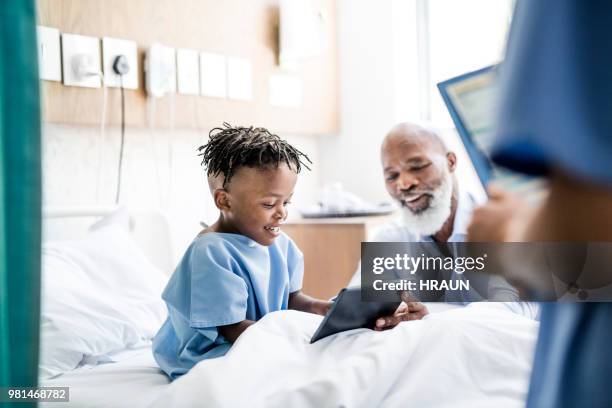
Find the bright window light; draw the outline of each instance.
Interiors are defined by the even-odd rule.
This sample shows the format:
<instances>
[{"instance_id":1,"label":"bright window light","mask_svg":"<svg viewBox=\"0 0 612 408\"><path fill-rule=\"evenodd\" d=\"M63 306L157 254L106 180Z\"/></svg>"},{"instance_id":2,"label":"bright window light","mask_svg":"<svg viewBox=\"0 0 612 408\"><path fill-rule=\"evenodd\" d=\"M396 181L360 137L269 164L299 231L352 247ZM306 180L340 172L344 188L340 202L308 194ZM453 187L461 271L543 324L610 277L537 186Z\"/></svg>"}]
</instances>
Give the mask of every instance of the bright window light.
<instances>
[{"instance_id":1,"label":"bright window light","mask_svg":"<svg viewBox=\"0 0 612 408\"><path fill-rule=\"evenodd\" d=\"M453 127L451 119L436 87L437 83L469 71L500 62L503 57L507 35L513 10L513 0L427 0L420 5L426 8L426 13L419 13L419 17L428 21L422 22L426 26L425 34L419 40L421 46L427 48L428 61L425 61L429 85L428 109L423 112L426 119L443 126Z\"/></svg>"}]
</instances>

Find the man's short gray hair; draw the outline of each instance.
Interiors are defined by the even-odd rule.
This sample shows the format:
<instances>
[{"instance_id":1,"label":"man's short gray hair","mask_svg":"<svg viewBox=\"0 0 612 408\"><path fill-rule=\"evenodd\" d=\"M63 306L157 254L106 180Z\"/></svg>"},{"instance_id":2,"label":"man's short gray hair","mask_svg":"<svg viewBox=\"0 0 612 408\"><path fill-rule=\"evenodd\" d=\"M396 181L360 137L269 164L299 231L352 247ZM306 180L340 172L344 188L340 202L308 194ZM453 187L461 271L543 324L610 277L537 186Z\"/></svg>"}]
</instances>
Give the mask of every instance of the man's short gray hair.
<instances>
[{"instance_id":1,"label":"man's short gray hair","mask_svg":"<svg viewBox=\"0 0 612 408\"><path fill-rule=\"evenodd\" d=\"M398 137L403 137L407 138L414 137L421 137L429 139L439 146L444 153L448 153L450 151L442 136L440 129L428 122L417 121L419 122L404 122L394 125L387 134L383 142L383 147L389 138Z\"/></svg>"}]
</instances>

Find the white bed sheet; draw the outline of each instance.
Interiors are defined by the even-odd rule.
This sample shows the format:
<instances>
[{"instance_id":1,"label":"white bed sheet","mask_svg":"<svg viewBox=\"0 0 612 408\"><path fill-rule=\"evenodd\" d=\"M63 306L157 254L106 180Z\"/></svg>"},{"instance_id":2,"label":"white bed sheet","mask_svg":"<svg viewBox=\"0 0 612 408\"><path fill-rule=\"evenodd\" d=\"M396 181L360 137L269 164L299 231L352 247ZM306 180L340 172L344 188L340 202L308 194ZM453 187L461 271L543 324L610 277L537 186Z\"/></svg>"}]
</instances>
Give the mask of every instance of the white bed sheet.
<instances>
[{"instance_id":1,"label":"white bed sheet","mask_svg":"<svg viewBox=\"0 0 612 408\"><path fill-rule=\"evenodd\" d=\"M185 407L189 406L218 407L314 407L331 406L358 407L445 406L486 407L492 406L517 407L524 406L538 326L537 322L510 312L502 304L479 304L462 307L445 304L428 304L431 314L422 321L405 322L395 329L380 333L363 329L346 332L310 345L309 340L321 320L320 316L293 311L273 312L245 332L225 357L201 362L189 373L171 384L155 363L149 347L131 351L121 357L121 362L82 367L41 384L45 386L70 386L70 402L65 404L51 403L40 405L51 407Z\"/></svg>"},{"instance_id":2,"label":"white bed sheet","mask_svg":"<svg viewBox=\"0 0 612 408\"><path fill-rule=\"evenodd\" d=\"M70 387L70 401L66 403L40 403L41 407L112 407L145 407L155 402L170 382L158 367L152 356L151 347L147 345L135 350L126 350L109 356L109 362L104 364L85 365L56 378L42 381L41 386L65 386ZM462 307L455 305L440 303L428 303L427 307L432 314Z\"/></svg>"},{"instance_id":3,"label":"white bed sheet","mask_svg":"<svg viewBox=\"0 0 612 408\"><path fill-rule=\"evenodd\" d=\"M159 368L153 358L150 345L141 349L126 351L121 357L121 361L114 363L101 364L93 366L83 366L56 378L44 381L41 386L66 386L70 387L69 395L70 401L66 403L45 403L39 405L43 407L80 407L84 408L107 407L145 407L155 401L163 390L168 387L169 379Z\"/></svg>"},{"instance_id":4,"label":"white bed sheet","mask_svg":"<svg viewBox=\"0 0 612 408\"><path fill-rule=\"evenodd\" d=\"M510 312L503 304L479 304L432 314L420 321L404 322L392 330L377 332L362 329L345 332L310 345L309 339L321 320L320 316L293 311L272 312L244 332L226 356L201 362L188 373L168 386L155 401L154 407L238 407L242 406L263 407L450 407L524 407L538 326L536 321Z\"/></svg>"}]
</instances>

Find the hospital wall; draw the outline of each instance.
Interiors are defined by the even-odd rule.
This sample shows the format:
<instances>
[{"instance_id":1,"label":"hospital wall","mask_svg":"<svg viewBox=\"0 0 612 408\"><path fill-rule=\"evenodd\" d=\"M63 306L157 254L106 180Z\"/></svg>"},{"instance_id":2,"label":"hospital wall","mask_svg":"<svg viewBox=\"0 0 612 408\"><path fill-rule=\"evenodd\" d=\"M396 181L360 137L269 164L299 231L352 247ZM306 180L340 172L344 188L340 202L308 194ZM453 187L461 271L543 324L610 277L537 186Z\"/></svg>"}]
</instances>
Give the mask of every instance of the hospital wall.
<instances>
[{"instance_id":1,"label":"hospital wall","mask_svg":"<svg viewBox=\"0 0 612 408\"><path fill-rule=\"evenodd\" d=\"M340 89L340 133L334 137L319 137L320 169L323 183L341 182L346 189L374 203L390 200L384 186L380 161L380 145L386 133L394 124L405 121L424 122L422 86L426 78L419 70L418 62L422 55L417 45L418 27L416 2L401 0L337 0L339 85ZM483 192L474 170L454 128L440 129L445 142L458 156L457 175L461 185L480 199Z\"/></svg>"},{"instance_id":2,"label":"hospital wall","mask_svg":"<svg viewBox=\"0 0 612 408\"><path fill-rule=\"evenodd\" d=\"M192 130L156 131L139 128L127 128L122 175L121 203L134 208L157 208L167 213L171 220L176 254L181 254L186 244L200 228L199 221L213 222L218 214L210 196L196 148L207 139L208 130L196 131ZM45 123L43 127L43 193L44 205L48 207L114 206L117 177L120 133L117 127L107 128L102 140L99 127L64 125ZM297 208L314 198L318 189L320 169L315 165L311 171L304 170L299 178L291 210L295 214ZM318 146L315 137L284 135L290 142L309 155L315 163L319 162Z\"/></svg>"},{"instance_id":3,"label":"hospital wall","mask_svg":"<svg viewBox=\"0 0 612 408\"><path fill-rule=\"evenodd\" d=\"M137 89L125 91L126 111L125 120L128 126L146 127L150 125L151 100L145 92L144 62L146 52L153 43L160 43L178 50L190 50L197 62L186 66L195 71L196 84L188 80L191 76L183 70L178 72L178 83L188 82L193 86L172 95L155 99L155 125L159 127L193 129L217 126L225 121L232 124L249 124L268 127L277 132L306 135L319 134L330 135L338 132L337 54L335 0L312 0L312 9L321 13L324 22L320 35L321 48L316 57L302 59L290 70L279 65L280 0L104 0L37 0L37 24L56 28L62 33L88 36L98 40L106 37L134 41L137 48ZM81 125L98 125L103 103L102 89L63 85L59 82L42 81L43 118L48 122ZM226 75L213 76L214 81L225 81L225 97L200 95L199 78L197 56L199 52L212 53L226 64ZM106 122L113 125L121 124L119 89L109 88ZM288 97L279 97L279 79L285 78L299 89ZM238 61L240 74L235 74Z\"/></svg>"},{"instance_id":4,"label":"hospital wall","mask_svg":"<svg viewBox=\"0 0 612 408\"><path fill-rule=\"evenodd\" d=\"M294 216L298 208L316 201L321 187L330 182L341 182L346 189L372 202L390 200L384 188L379 158L380 144L387 130L396 122L420 119L419 80L415 2L400 0L337 0L336 5L336 26L340 131L333 133L316 134L305 132L279 133L310 156L314 163L311 171L304 171L299 180L291 211ZM208 116L201 115L194 128L178 126L174 129L166 127L127 126L121 202L134 206L158 206L172 217L179 248L197 231L199 221L213 222L216 212L208 193L195 149L205 141L210 127L219 123L208 123ZM98 125L61 124L45 122L43 129L44 155L44 197L46 205L113 205L116 184L119 138L118 126L108 126L102 141ZM455 134L446 130L444 139L460 154L459 169L461 180L468 180L468 185L474 186L474 177ZM158 105L158 116L168 116L167 110ZM116 115L117 106L111 102L109 109ZM109 98L116 101L116 95Z\"/></svg>"},{"instance_id":5,"label":"hospital wall","mask_svg":"<svg viewBox=\"0 0 612 408\"><path fill-rule=\"evenodd\" d=\"M325 39L327 46L320 56L304 62L295 72L286 72L278 66L278 46L274 38L278 22L278 0L230 0L222 2L211 0L159 0L153 8L148 0L121 1L71 0L37 0L38 24L58 28L61 33L71 33L101 38L106 36L134 40L138 47L138 89L125 91L126 146L123 166L121 203L133 207L157 207L170 215L179 248L198 231L200 221L213 222L217 214L208 192L196 148L205 142L210 129L226 121L234 125L255 125L268 127L304 151L316 163L311 172L305 170L298 180L292 212L315 199L319 184L320 167L318 137L331 137L338 132L337 53L334 0L319 0L315 3L324 8L328 26ZM104 93L102 89L65 86L60 82L42 81L44 173L44 205L49 206L114 205L119 152L120 94L118 89L108 88L105 133L100 130ZM246 100L175 94L152 100L145 93L142 66L146 49L155 41L177 48L187 48L249 59L252 69L252 99ZM289 74L299 79L303 87L302 105L298 108L273 106L269 100L268 80L275 74Z\"/></svg>"},{"instance_id":6,"label":"hospital wall","mask_svg":"<svg viewBox=\"0 0 612 408\"><path fill-rule=\"evenodd\" d=\"M409 72L412 67L400 58L404 54L395 49L398 44L406 45L410 34L398 30L401 25L394 20L394 10L398 2L391 0L361 0L357 1L339 0L337 4L338 26L338 53L340 92L340 133L335 137L320 139L321 170L326 182L339 181L348 190L374 203L387 200L380 169L379 148L386 131L399 119L400 113L405 117L410 116L409 105L402 95L411 95L402 90L401 78L417 78ZM399 33L408 34L404 39L395 38Z\"/></svg>"}]
</instances>

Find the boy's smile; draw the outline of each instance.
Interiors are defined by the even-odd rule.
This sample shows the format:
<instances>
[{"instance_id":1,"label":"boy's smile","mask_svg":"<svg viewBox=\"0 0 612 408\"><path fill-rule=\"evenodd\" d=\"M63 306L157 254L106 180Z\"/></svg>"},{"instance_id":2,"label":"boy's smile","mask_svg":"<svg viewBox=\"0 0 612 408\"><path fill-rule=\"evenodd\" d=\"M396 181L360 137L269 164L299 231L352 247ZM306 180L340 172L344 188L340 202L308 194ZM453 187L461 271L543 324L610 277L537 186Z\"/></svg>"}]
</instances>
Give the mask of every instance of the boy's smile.
<instances>
[{"instance_id":1,"label":"boy's smile","mask_svg":"<svg viewBox=\"0 0 612 408\"><path fill-rule=\"evenodd\" d=\"M280 234L280 225L278 226L264 226L264 230L265 229L271 233L272 235L277 236Z\"/></svg>"},{"instance_id":2,"label":"boy's smile","mask_svg":"<svg viewBox=\"0 0 612 408\"><path fill-rule=\"evenodd\" d=\"M281 232L281 226L288 214L287 208L297 180L296 172L283 163L277 167L271 166L266 168L248 167L240 167L225 188L214 190L215 202L223 214L215 228L216 232L226 232L242 234L265 246L271 245Z\"/></svg>"}]
</instances>

